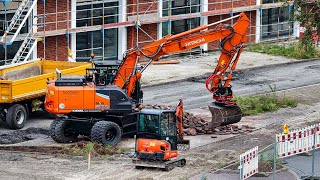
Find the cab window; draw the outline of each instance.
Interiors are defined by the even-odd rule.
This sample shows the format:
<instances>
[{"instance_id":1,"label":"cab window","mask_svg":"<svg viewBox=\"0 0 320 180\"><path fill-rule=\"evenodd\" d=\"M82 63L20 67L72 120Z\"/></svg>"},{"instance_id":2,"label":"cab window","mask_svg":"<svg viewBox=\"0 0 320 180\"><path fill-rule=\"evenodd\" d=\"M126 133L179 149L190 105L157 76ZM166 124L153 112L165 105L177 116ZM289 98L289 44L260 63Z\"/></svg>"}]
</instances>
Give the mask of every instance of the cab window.
<instances>
[{"instance_id":1,"label":"cab window","mask_svg":"<svg viewBox=\"0 0 320 180\"><path fill-rule=\"evenodd\" d=\"M164 136L175 136L176 134L176 130L175 117L174 113L162 113L161 124L161 135Z\"/></svg>"},{"instance_id":2,"label":"cab window","mask_svg":"<svg viewBox=\"0 0 320 180\"><path fill-rule=\"evenodd\" d=\"M144 114L140 114L139 120L138 131L141 132L156 133L158 134L159 132L159 128L158 130L159 124L159 116L157 115Z\"/></svg>"}]
</instances>

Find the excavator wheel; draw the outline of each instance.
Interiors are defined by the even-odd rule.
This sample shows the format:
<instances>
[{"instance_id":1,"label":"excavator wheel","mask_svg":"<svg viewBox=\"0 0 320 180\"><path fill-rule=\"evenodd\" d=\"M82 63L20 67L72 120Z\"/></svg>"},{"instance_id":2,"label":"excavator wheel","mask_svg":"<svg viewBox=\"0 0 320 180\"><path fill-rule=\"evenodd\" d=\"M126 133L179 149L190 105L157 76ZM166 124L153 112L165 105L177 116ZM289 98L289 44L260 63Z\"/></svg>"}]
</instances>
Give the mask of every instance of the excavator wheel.
<instances>
[{"instance_id":1,"label":"excavator wheel","mask_svg":"<svg viewBox=\"0 0 320 180\"><path fill-rule=\"evenodd\" d=\"M77 141L79 133L78 133L72 128L72 124L71 122L66 120L61 120L57 119L53 121L50 126L50 130L51 138L55 141L59 143L68 143Z\"/></svg>"},{"instance_id":2,"label":"excavator wheel","mask_svg":"<svg viewBox=\"0 0 320 180\"><path fill-rule=\"evenodd\" d=\"M242 117L242 113L240 107L236 105L230 106L218 106L214 105L212 106L208 106L209 109L212 115L212 122L209 123L209 128L213 128L212 129L216 127L223 126L236 123L240 121Z\"/></svg>"},{"instance_id":3,"label":"excavator wheel","mask_svg":"<svg viewBox=\"0 0 320 180\"><path fill-rule=\"evenodd\" d=\"M103 146L107 146L108 145L113 146L120 142L122 134L121 128L116 123L108 121L100 121L95 124L94 125L91 130L91 140L94 142L96 142L103 145Z\"/></svg>"}]
</instances>

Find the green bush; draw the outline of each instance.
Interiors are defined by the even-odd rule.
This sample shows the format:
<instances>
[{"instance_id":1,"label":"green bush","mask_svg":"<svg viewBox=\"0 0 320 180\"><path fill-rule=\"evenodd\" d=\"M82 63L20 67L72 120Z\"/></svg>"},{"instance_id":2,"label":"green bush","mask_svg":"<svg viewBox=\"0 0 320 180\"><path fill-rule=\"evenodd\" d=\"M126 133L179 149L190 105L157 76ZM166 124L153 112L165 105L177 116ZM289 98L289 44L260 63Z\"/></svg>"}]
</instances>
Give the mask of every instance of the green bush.
<instances>
[{"instance_id":1,"label":"green bush","mask_svg":"<svg viewBox=\"0 0 320 180\"><path fill-rule=\"evenodd\" d=\"M252 52L264 53L267 54L280 56L284 56L292 58L303 59L307 59L320 57L320 50L318 50L314 48L309 48L309 50L307 51L305 51L301 44L297 43L293 43L291 44L287 47L279 45L269 44L265 44L262 43L258 44L253 44L249 46L248 50Z\"/></svg>"},{"instance_id":2,"label":"green bush","mask_svg":"<svg viewBox=\"0 0 320 180\"><path fill-rule=\"evenodd\" d=\"M273 112L279 109L280 108L292 107L296 107L298 102L294 99L287 97L284 94L282 98L277 96L273 93L274 94L269 94L256 96L242 97L235 97L240 108L241 108L243 115L254 115L265 112Z\"/></svg>"}]
</instances>

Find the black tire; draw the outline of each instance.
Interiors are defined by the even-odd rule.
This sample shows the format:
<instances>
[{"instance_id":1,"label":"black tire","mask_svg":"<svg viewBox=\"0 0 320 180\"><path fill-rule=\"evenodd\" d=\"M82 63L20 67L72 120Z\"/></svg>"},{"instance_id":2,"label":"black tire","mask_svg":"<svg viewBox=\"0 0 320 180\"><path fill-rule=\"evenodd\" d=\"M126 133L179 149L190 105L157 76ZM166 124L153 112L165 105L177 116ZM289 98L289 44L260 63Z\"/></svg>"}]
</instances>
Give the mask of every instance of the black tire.
<instances>
[{"instance_id":1,"label":"black tire","mask_svg":"<svg viewBox=\"0 0 320 180\"><path fill-rule=\"evenodd\" d=\"M52 124L51 122L49 132L52 139L55 140L56 139L54 131L55 131L55 126L57 125L57 121L54 120L53 122L52 120Z\"/></svg>"},{"instance_id":2,"label":"black tire","mask_svg":"<svg viewBox=\"0 0 320 180\"><path fill-rule=\"evenodd\" d=\"M28 116L28 115L27 111L25 107L19 104L15 104L11 106L8 109L6 116L6 122L8 125L10 129L19 129L23 128Z\"/></svg>"},{"instance_id":3,"label":"black tire","mask_svg":"<svg viewBox=\"0 0 320 180\"><path fill-rule=\"evenodd\" d=\"M113 146L120 142L122 133L120 128L116 123L108 121L100 121L95 124L94 125L91 130L91 140L94 142L96 142L103 145L103 146L107 146L108 145Z\"/></svg>"},{"instance_id":4,"label":"black tire","mask_svg":"<svg viewBox=\"0 0 320 180\"><path fill-rule=\"evenodd\" d=\"M55 141L59 143L67 143L74 142L78 140L78 136L79 134L77 132L73 131L72 124L70 121L62 120L55 120L51 123L50 128L50 132L51 138Z\"/></svg>"},{"instance_id":5,"label":"black tire","mask_svg":"<svg viewBox=\"0 0 320 180\"><path fill-rule=\"evenodd\" d=\"M47 112L48 113L47 117L49 118L47 119L56 119L58 117L56 115L51 113Z\"/></svg>"},{"instance_id":6,"label":"black tire","mask_svg":"<svg viewBox=\"0 0 320 180\"><path fill-rule=\"evenodd\" d=\"M4 122L6 122L6 114L7 113L3 112L0 114L0 119Z\"/></svg>"}]
</instances>

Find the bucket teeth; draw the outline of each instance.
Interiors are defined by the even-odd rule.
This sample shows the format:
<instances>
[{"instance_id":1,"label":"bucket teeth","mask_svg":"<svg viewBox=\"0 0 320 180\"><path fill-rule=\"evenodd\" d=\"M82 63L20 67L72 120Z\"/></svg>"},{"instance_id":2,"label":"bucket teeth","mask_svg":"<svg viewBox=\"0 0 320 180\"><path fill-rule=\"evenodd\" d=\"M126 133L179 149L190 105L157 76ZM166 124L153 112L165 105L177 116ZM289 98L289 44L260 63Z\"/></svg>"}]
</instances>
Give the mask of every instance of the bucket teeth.
<instances>
[{"instance_id":1,"label":"bucket teeth","mask_svg":"<svg viewBox=\"0 0 320 180\"><path fill-rule=\"evenodd\" d=\"M216 127L223 126L236 123L240 121L242 117L242 113L240 108L237 106L220 107L218 106L208 106L209 109L212 115L212 122L209 123L209 128L213 128L212 129Z\"/></svg>"}]
</instances>

